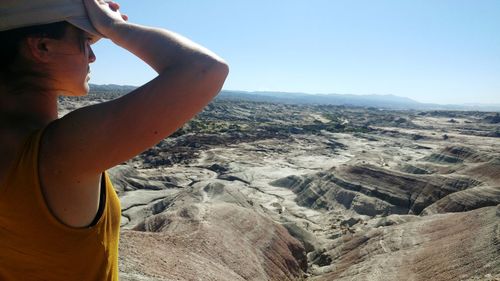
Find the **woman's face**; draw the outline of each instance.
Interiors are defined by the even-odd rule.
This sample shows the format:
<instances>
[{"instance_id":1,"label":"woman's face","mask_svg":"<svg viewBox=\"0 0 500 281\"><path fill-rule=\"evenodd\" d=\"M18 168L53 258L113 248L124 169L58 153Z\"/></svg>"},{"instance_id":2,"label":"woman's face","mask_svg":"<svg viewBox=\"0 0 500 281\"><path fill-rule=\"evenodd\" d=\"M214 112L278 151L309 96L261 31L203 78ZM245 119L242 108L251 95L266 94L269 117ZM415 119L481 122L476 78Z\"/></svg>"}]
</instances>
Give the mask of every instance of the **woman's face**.
<instances>
[{"instance_id":1,"label":"woman's face","mask_svg":"<svg viewBox=\"0 0 500 281\"><path fill-rule=\"evenodd\" d=\"M50 63L47 64L49 74L54 87L61 95L68 96L79 96L86 95L89 90L88 82L90 78L90 63L94 62L96 58L90 46L94 40L91 35L73 26L68 26L65 36L61 39L53 40L52 48L50 54Z\"/></svg>"}]
</instances>

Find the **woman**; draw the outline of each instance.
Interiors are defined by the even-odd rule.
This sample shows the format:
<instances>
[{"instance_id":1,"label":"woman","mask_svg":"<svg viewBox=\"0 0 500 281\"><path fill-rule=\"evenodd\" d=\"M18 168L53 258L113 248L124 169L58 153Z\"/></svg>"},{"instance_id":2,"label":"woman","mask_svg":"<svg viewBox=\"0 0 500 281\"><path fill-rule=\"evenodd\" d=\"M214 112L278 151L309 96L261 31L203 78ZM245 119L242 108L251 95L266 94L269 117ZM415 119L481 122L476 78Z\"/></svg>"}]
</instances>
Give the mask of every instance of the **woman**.
<instances>
[{"instance_id":1,"label":"woman","mask_svg":"<svg viewBox=\"0 0 500 281\"><path fill-rule=\"evenodd\" d=\"M126 16L121 14L117 3L94 0L3 0L0 4L0 39L1 48L0 99L0 280L118 280L117 260L120 211L118 198L105 171L149 148L176 130L205 106L219 91L228 73L228 66L213 53L170 31L127 23ZM89 66L96 58L90 46L100 36L105 37L134 54L152 67L159 74L156 78L129 94L115 100L79 109L59 118L57 114L57 96L82 96L88 93Z\"/></svg>"}]
</instances>

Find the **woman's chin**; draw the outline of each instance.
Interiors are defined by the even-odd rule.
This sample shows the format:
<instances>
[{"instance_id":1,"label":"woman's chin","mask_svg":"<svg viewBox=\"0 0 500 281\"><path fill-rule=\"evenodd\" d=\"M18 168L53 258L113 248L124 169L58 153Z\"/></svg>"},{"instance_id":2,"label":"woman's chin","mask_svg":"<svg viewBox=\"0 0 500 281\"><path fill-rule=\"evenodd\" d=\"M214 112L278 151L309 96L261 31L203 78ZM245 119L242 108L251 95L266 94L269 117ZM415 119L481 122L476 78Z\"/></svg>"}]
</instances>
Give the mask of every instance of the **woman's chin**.
<instances>
[{"instance_id":1,"label":"woman's chin","mask_svg":"<svg viewBox=\"0 0 500 281\"><path fill-rule=\"evenodd\" d=\"M88 83L84 83L80 89L76 89L66 90L60 91L59 95L62 96L71 97L75 97L86 96L89 92L90 88Z\"/></svg>"},{"instance_id":2,"label":"woman's chin","mask_svg":"<svg viewBox=\"0 0 500 281\"><path fill-rule=\"evenodd\" d=\"M90 84L88 83L88 79L87 81L84 85L84 95L88 94L90 90Z\"/></svg>"},{"instance_id":3,"label":"woman's chin","mask_svg":"<svg viewBox=\"0 0 500 281\"><path fill-rule=\"evenodd\" d=\"M76 96L84 96L88 94L90 90L90 83L89 85L90 76L87 76L87 78L85 82L83 83L82 87L83 88L78 91L77 90Z\"/></svg>"}]
</instances>

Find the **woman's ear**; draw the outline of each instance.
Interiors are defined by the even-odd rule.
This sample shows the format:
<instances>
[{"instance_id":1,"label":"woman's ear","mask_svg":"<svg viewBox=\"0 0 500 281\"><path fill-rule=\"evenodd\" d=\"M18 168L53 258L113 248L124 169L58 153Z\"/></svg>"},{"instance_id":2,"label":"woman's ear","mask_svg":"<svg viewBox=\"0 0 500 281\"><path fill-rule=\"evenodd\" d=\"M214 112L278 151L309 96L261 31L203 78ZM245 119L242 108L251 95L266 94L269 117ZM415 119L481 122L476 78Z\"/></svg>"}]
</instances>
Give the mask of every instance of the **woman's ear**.
<instances>
[{"instance_id":1,"label":"woman's ear","mask_svg":"<svg viewBox=\"0 0 500 281\"><path fill-rule=\"evenodd\" d=\"M24 44L25 48L24 47L25 56L35 62L44 63L48 62L50 59L50 54L49 52L51 48L51 39L42 37L32 36L33 37L28 37L24 40Z\"/></svg>"}]
</instances>

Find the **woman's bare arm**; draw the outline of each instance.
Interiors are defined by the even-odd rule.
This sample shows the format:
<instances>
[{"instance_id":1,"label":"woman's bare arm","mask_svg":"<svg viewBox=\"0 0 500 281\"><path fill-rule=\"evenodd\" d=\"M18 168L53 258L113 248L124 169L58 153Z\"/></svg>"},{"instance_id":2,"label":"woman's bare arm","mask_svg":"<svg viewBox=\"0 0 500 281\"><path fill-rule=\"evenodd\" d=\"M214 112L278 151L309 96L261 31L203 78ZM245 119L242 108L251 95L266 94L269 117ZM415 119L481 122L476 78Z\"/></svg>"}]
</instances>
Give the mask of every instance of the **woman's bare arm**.
<instances>
[{"instance_id":1,"label":"woman's bare arm","mask_svg":"<svg viewBox=\"0 0 500 281\"><path fill-rule=\"evenodd\" d=\"M211 52L187 39L166 30L141 26L127 23L96 0L85 0L89 14L95 27L112 41L135 54L158 72L158 76L154 79L131 93L115 100L79 109L72 112L52 123L46 130L42 143L40 172L45 191L52 199L53 204L68 215L61 215L63 221L74 221L73 225L78 225L81 219L72 217L79 205L85 206L85 202L71 205L71 198L93 197L87 194L98 194L99 176L103 171L131 158L155 144L176 130L203 108L220 90L228 73L228 67L224 61ZM88 188L93 190L82 190Z\"/></svg>"},{"instance_id":2,"label":"woman's bare arm","mask_svg":"<svg viewBox=\"0 0 500 281\"><path fill-rule=\"evenodd\" d=\"M134 156L153 145L176 130L203 108L220 90L228 72L228 67L221 59L211 52L185 38L163 29L152 28L128 23L124 21L117 22L104 26L98 23L96 27L114 42L138 56L156 70L159 74L156 78L128 95L112 101L76 110L57 121L49 128L48 133L51 143L57 143L56 148L69 147L59 153L62 158L79 160L75 173L99 173ZM89 4L90 14L94 24L97 20L91 16L97 14L99 10L92 11L95 0L86 0ZM102 15L97 15L106 20L110 20Z\"/></svg>"}]
</instances>

